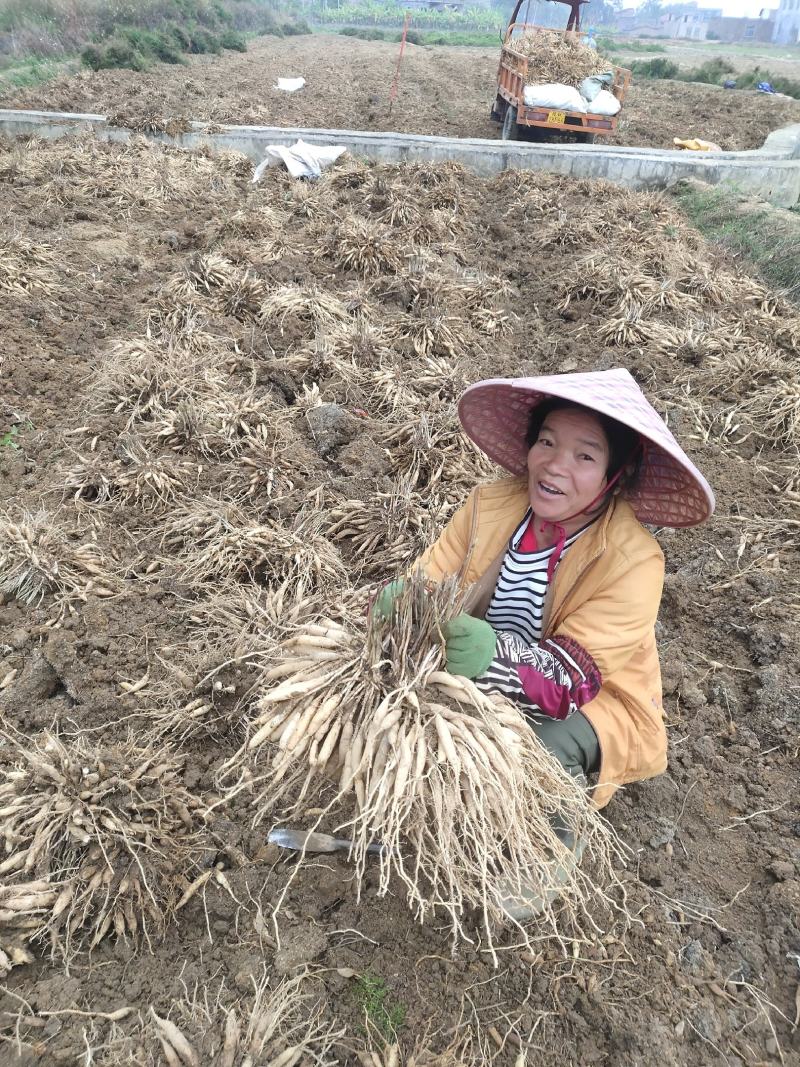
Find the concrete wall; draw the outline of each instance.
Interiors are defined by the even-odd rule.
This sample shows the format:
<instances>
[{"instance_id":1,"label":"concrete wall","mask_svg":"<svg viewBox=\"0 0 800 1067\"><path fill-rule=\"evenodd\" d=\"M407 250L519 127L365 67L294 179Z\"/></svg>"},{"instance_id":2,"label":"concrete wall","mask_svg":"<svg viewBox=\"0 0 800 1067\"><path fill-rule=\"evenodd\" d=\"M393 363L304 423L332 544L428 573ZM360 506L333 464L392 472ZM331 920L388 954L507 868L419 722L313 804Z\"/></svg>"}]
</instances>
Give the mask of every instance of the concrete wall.
<instances>
[{"instance_id":1,"label":"concrete wall","mask_svg":"<svg viewBox=\"0 0 800 1067\"><path fill-rule=\"evenodd\" d=\"M258 163L263 158L265 145L292 145L299 139L312 144L342 145L357 156L383 162L455 161L482 175L490 176L508 169L543 170L581 178L604 178L634 189L657 189L683 178L694 178L713 184L728 184L784 207L800 204L800 124L773 132L758 151L703 153L629 147L512 142L342 130L292 129L244 126L215 127L215 132L206 132L206 124L195 122L187 133L171 136L164 133L148 134L149 139L184 148L207 146L213 150L236 150ZM104 139L124 141L131 137L131 131L109 125L103 116L0 110L0 135L56 138L87 129Z\"/></svg>"}]
</instances>

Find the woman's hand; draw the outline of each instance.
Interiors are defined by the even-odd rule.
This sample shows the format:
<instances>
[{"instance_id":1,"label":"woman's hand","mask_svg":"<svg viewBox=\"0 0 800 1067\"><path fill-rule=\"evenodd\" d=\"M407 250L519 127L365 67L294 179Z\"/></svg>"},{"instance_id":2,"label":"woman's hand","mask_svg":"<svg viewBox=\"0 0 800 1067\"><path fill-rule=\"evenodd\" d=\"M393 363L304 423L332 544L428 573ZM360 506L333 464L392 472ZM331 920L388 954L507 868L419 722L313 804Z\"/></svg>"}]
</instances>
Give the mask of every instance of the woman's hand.
<instances>
[{"instance_id":1,"label":"woman's hand","mask_svg":"<svg viewBox=\"0 0 800 1067\"><path fill-rule=\"evenodd\" d=\"M451 620L442 628L446 641L446 666L449 673L473 679L482 675L490 665L495 655L497 636L491 625L484 621L462 613Z\"/></svg>"}]
</instances>

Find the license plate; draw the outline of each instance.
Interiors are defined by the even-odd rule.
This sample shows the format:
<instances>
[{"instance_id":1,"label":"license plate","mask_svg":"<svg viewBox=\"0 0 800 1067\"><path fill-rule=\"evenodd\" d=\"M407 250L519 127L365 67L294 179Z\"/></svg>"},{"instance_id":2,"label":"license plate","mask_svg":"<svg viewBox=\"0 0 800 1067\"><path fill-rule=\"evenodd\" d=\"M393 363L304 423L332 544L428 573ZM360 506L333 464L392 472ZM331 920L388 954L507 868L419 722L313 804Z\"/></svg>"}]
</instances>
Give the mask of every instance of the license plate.
<instances>
[{"instance_id":1,"label":"license plate","mask_svg":"<svg viewBox=\"0 0 800 1067\"><path fill-rule=\"evenodd\" d=\"M564 124L566 119L566 112L552 110L548 112L547 122L553 124Z\"/></svg>"}]
</instances>

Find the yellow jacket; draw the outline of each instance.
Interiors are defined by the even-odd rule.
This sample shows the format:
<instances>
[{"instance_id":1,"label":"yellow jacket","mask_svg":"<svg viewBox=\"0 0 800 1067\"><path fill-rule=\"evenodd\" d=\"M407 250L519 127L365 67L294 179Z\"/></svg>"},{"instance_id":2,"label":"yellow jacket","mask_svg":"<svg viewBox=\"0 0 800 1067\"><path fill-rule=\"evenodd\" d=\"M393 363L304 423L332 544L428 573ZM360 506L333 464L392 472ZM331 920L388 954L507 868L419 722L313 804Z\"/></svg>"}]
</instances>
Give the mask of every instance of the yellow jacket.
<instances>
[{"instance_id":1,"label":"yellow jacket","mask_svg":"<svg viewBox=\"0 0 800 1067\"><path fill-rule=\"evenodd\" d=\"M620 785L661 774L666 768L667 739L663 719L660 669L654 631L663 586L664 558L658 543L636 518L630 504L616 497L602 516L570 547L557 568L545 605L543 637L570 635L592 655L602 675L602 686L596 697L581 708L597 734L601 751L600 778L592 797L600 808L606 804ZM475 488L432 547L416 562L434 581L458 574L464 587L470 587L465 607L471 614L482 618L491 599L508 542L530 505L526 479L507 478Z\"/></svg>"}]
</instances>

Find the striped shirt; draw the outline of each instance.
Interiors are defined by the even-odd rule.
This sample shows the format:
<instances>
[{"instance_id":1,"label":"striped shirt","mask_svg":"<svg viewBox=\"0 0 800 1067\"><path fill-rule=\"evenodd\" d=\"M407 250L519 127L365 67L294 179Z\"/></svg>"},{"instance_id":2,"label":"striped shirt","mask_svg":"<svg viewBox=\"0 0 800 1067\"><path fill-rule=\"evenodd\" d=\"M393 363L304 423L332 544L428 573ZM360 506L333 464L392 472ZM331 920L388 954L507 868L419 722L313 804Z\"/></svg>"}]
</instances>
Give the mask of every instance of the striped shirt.
<instances>
[{"instance_id":1,"label":"striped shirt","mask_svg":"<svg viewBox=\"0 0 800 1067\"><path fill-rule=\"evenodd\" d=\"M519 546L531 518L530 508L510 540L497 581L496 587L485 618L496 631L514 634L527 644L533 644L541 640L545 599L548 591L547 569L550 558L555 550L555 546L532 552L521 551ZM590 522L566 540L562 556L580 535L588 528Z\"/></svg>"},{"instance_id":2,"label":"striped shirt","mask_svg":"<svg viewBox=\"0 0 800 1067\"><path fill-rule=\"evenodd\" d=\"M520 551L520 545L531 518L530 509L510 540L490 605L484 618L498 634L494 659L483 675L475 679L476 685L485 692L499 692L519 705L524 714L534 721L563 720L596 695L602 682L597 666L589 653L570 637L563 635L542 640L544 605L549 586L547 567L556 546L534 552ZM564 552L592 523L588 523L565 541Z\"/></svg>"}]
</instances>

